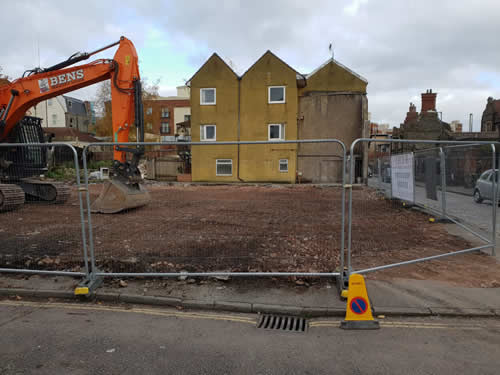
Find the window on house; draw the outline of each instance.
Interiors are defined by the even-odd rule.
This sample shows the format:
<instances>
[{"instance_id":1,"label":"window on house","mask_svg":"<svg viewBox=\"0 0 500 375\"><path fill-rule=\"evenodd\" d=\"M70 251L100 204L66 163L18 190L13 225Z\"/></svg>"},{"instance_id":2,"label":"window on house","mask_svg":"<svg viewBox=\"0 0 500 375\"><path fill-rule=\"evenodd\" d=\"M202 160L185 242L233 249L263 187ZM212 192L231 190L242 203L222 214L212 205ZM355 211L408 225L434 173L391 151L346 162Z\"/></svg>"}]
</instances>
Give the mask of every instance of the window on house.
<instances>
[{"instance_id":1,"label":"window on house","mask_svg":"<svg viewBox=\"0 0 500 375\"><path fill-rule=\"evenodd\" d=\"M164 118L169 118L169 109L167 108L162 108L161 111L161 117Z\"/></svg>"},{"instance_id":2,"label":"window on house","mask_svg":"<svg viewBox=\"0 0 500 375\"><path fill-rule=\"evenodd\" d=\"M189 121L191 117L191 115L187 114L185 115L184 116L184 121Z\"/></svg>"},{"instance_id":3,"label":"window on house","mask_svg":"<svg viewBox=\"0 0 500 375\"><path fill-rule=\"evenodd\" d=\"M203 105L215 105L216 103L216 89L214 88L204 88L200 89L200 104Z\"/></svg>"},{"instance_id":4,"label":"window on house","mask_svg":"<svg viewBox=\"0 0 500 375\"><path fill-rule=\"evenodd\" d=\"M161 125L161 132L164 133L170 133L170 129L169 122L162 122Z\"/></svg>"},{"instance_id":5,"label":"window on house","mask_svg":"<svg viewBox=\"0 0 500 375\"><path fill-rule=\"evenodd\" d=\"M268 89L268 102L271 103L285 103L285 86L269 86Z\"/></svg>"},{"instance_id":6,"label":"window on house","mask_svg":"<svg viewBox=\"0 0 500 375\"><path fill-rule=\"evenodd\" d=\"M72 102L70 101L68 101L68 107L71 108L72 106Z\"/></svg>"},{"instance_id":7,"label":"window on house","mask_svg":"<svg viewBox=\"0 0 500 375\"><path fill-rule=\"evenodd\" d=\"M214 125L204 125L200 126L200 141L216 141L216 126Z\"/></svg>"},{"instance_id":8,"label":"window on house","mask_svg":"<svg viewBox=\"0 0 500 375\"><path fill-rule=\"evenodd\" d=\"M152 130L152 123L148 122L146 125L147 130L153 131Z\"/></svg>"},{"instance_id":9,"label":"window on house","mask_svg":"<svg viewBox=\"0 0 500 375\"><path fill-rule=\"evenodd\" d=\"M47 102L48 106L51 106L52 104L52 99L48 99Z\"/></svg>"},{"instance_id":10,"label":"window on house","mask_svg":"<svg viewBox=\"0 0 500 375\"><path fill-rule=\"evenodd\" d=\"M70 127L73 127L73 118L70 118Z\"/></svg>"},{"instance_id":11,"label":"window on house","mask_svg":"<svg viewBox=\"0 0 500 375\"><path fill-rule=\"evenodd\" d=\"M57 125L57 114L52 114L52 123L54 126Z\"/></svg>"},{"instance_id":12,"label":"window on house","mask_svg":"<svg viewBox=\"0 0 500 375\"><path fill-rule=\"evenodd\" d=\"M217 159L216 162L216 175L219 176L232 176L232 159Z\"/></svg>"},{"instance_id":13,"label":"window on house","mask_svg":"<svg viewBox=\"0 0 500 375\"><path fill-rule=\"evenodd\" d=\"M269 124L269 128L268 137L269 140L284 140L285 138L285 125L283 124Z\"/></svg>"},{"instance_id":14,"label":"window on house","mask_svg":"<svg viewBox=\"0 0 500 375\"><path fill-rule=\"evenodd\" d=\"M151 115L152 113L152 107L148 107L146 111L146 115Z\"/></svg>"},{"instance_id":15,"label":"window on house","mask_svg":"<svg viewBox=\"0 0 500 375\"><path fill-rule=\"evenodd\" d=\"M279 162L279 171L282 172L288 172L288 159L280 159Z\"/></svg>"}]
</instances>

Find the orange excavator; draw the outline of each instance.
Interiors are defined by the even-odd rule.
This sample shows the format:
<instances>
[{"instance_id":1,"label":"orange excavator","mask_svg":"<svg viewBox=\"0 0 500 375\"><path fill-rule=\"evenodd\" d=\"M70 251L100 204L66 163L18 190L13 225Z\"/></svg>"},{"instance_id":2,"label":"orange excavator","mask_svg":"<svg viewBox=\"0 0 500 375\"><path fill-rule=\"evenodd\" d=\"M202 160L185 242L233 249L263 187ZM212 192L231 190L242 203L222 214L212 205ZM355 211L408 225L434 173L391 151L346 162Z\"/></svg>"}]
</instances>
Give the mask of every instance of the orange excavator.
<instances>
[{"instance_id":1,"label":"orange excavator","mask_svg":"<svg viewBox=\"0 0 500 375\"><path fill-rule=\"evenodd\" d=\"M89 53L77 53L60 63L46 69L36 68L25 72L22 77L0 87L0 143L45 143L40 119L24 115L28 110L40 102L105 80L111 80L111 100L113 135L114 142L118 143L129 142L129 130L135 124L137 131L137 141L144 142L144 128L141 86L137 53L132 42L122 36L119 41ZM6 147L0 147L0 211L16 209L27 200L37 200L55 204L66 202L70 192L69 188L63 183L45 181L38 178L47 169L45 147ZM142 180L138 167L139 161L144 152L144 147L139 145L131 147L116 145L113 150L113 166L110 172L110 180L104 186L100 195L91 207L92 212L113 213L145 205L150 201L149 195L140 184ZM113 59L100 59L84 65L71 66L109 48L119 45Z\"/></svg>"}]
</instances>

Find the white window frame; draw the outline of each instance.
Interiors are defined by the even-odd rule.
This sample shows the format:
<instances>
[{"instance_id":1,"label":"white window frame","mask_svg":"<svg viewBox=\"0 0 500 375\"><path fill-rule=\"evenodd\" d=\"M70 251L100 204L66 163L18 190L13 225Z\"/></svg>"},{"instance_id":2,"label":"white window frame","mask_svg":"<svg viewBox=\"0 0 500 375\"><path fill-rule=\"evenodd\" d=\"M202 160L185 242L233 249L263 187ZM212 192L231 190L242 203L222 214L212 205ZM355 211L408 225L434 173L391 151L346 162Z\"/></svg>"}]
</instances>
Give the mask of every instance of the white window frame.
<instances>
[{"instance_id":1,"label":"white window frame","mask_svg":"<svg viewBox=\"0 0 500 375\"><path fill-rule=\"evenodd\" d=\"M146 115L152 115L152 111L153 109L152 107L148 107L146 110Z\"/></svg>"},{"instance_id":2,"label":"white window frame","mask_svg":"<svg viewBox=\"0 0 500 375\"><path fill-rule=\"evenodd\" d=\"M232 159L216 159L216 176L232 176L233 168L233 164ZM217 170L217 168L219 164L231 165L231 174L219 174Z\"/></svg>"},{"instance_id":3,"label":"white window frame","mask_svg":"<svg viewBox=\"0 0 500 375\"><path fill-rule=\"evenodd\" d=\"M286 86L268 86L268 103L271 104L277 104L286 103ZM274 88L283 88L283 100L281 101L272 101L271 98L271 89Z\"/></svg>"},{"instance_id":4,"label":"white window frame","mask_svg":"<svg viewBox=\"0 0 500 375\"><path fill-rule=\"evenodd\" d=\"M279 172L282 173L288 173L289 171L289 160L287 159L280 159L279 162ZM281 166L282 162L284 164L286 164L286 170L281 170Z\"/></svg>"},{"instance_id":5,"label":"white window frame","mask_svg":"<svg viewBox=\"0 0 500 375\"><path fill-rule=\"evenodd\" d=\"M216 136L216 125L214 124L206 124L200 126L200 141L211 142L215 142L217 137ZM213 127L214 127L214 138L212 139L207 139L206 134L206 128L210 126Z\"/></svg>"},{"instance_id":6,"label":"white window frame","mask_svg":"<svg viewBox=\"0 0 500 375\"><path fill-rule=\"evenodd\" d=\"M216 105L216 88L201 88L200 91L200 105ZM214 102L204 102L203 97L203 91L206 90L213 90L214 92Z\"/></svg>"},{"instance_id":7,"label":"white window frame","mask_svg":"<svg viewBox=\"0 0 500 375\"><path fill-rule=\"evenodd\" d=\"M165 133L170 134L170 122L168 121L162 121L160 124L160 133L164 134ZM168 130L169 131L164 131L164 126L166 123L166 126Z\"/></svg>"},{"instance_id":8,"label":"white window frame","mask_svg":"<svg viewBox=\"0 0 500 375\"><path fill-rule=\"evenodd\" d=\"M268 140L271 141L281 141L285 140L285 124L273 123L275 124L268 124ZM271 138L271 126L279 126L279 138Z\"/></svg>"}]
</instances>

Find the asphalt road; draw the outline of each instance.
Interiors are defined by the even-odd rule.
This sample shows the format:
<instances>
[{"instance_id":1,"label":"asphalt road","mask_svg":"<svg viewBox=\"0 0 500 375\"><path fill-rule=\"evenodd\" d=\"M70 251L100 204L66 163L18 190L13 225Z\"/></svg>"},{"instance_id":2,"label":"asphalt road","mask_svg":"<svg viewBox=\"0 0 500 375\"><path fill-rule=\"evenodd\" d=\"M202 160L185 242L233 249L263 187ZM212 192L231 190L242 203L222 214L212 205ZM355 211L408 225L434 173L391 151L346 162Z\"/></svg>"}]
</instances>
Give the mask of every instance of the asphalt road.
<instances>
[{"instance_id":1,"label":"asphalt road","mask_svg":"<svg viewBox=\"0 0 500 375\"><path fill-rule=\"evenodd\" d=\"M448 215L458 219L463 224L474 230L480 230L481 234L491 236L492 224L492 205L490 201L485 201L480 204L474 202L472 196L447 191L445 196L446 202L446 208ZM436 191L438 200L427 199L425 187L420 186L416 186L415 193L415 197L416 203L428 206L440 212L442 209L442 194L440 190ZM368 185L374 187L383 188L389 197L391 193L391 185L388 183L379 183L377 179L370 178ZM500 216L497 222L497 234L500 234Z\"/></svg>"},{"instance_id":2,"label":"asphalt road","mask_svg":"<svg viewBox=\"0 0 500 375\"><path fill-rule=\"evenodd\" d=\"M256 316L189 312L141 307L131 308L90 304L48 303L0 300L0 374L269 374L499 374L500 320L400 319L385 319L379 331L344 331L338 328L338 321L319 319L313 321L307 333L286 333L260 330L255 327Z\"/></svg>"}]
</instances>

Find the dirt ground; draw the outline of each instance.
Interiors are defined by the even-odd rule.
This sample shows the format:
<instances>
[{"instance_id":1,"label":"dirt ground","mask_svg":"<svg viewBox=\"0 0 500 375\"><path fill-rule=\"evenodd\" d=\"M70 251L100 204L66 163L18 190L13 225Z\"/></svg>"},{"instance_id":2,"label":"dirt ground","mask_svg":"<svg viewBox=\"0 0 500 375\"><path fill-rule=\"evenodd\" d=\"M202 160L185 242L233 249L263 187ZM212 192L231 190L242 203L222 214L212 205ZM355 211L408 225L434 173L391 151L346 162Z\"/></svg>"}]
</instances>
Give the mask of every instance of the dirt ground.
<instances>
[{"instance_id":1,"label":"dirt ground","mask_svg":"<svg viewBox=\"0 0 500 375\"><path fill-rule=\"evenodd\" d=\"M122 272L214 271L277 271L326 272L338 270L341 244L341 191L337 188L321 188L310 186L208 186L151 184L146 187L151 192L152 202L146 207L115 215L91 215L97 263L100 270ZM380 197L373 190L365 189L353 191L353 231L352 262L354 270L473 247L465 239L448 233L444 224L430 223L427 215L404 208ZM0 267L73 270L80 270L82 266L82 241L78 198L75 190L67 204L56 206L30 204L17 211L0 214ZM443 280L459 285L490 287L500 286L500 264L487 255L474 253L368 274L372 278L385 279L396 277ZM91 200L98 196L102 185L90 186Z\"/></svg>"}]
</instances>

